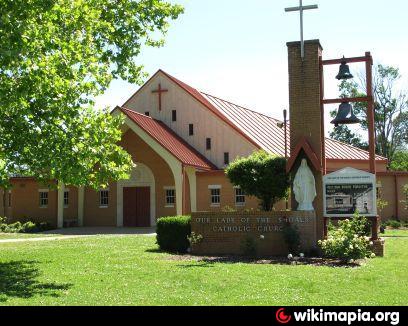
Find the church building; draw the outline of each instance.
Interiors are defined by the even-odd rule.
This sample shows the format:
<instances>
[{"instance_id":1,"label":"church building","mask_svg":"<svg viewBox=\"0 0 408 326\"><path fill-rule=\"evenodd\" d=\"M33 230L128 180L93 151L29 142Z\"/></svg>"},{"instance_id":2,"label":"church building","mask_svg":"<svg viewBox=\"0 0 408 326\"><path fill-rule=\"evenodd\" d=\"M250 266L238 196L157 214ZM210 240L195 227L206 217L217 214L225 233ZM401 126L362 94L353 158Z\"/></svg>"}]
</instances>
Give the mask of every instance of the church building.
<instances>
[{"instance_id":1,"label":"church building","mask_svg":"<svg viewBox=\"0 0 408 326\"><path fill-rule=\"evenodd\" d=\"M285 156L285 139L282 121L197 90L160 69L125 103L112 111L112 115L124 115L125 121L122 127L123 136L121 142L124 149L130 153L136 166L133 170L129 179L111 183L108 188L97 191L87 188L77 188L68 185L57 190L49 189L39 184L33 178L12 178L13 187L5 196L5 206L0 202L0 216L5 215L13 221L24 219L47 222L56 227L73 225L86 226L151 227L155 225L158 218L200 211L220 211L227 207L238 210L259 208L258 199L245 195L241 189L233 186L225 175L224 168L238 157L245 157L260 149L281 156ZM387 159L379 156L376 158L378 195L389 204L380 214L384 218L408 218L408 213L404 208L402 187L408 183L408 173L387 172ZM331 172L346 167L368 170L369 152L326 138L327 171ZM276 204L275 209L285 209L285 202Z\"/></svg>"}]
</instances>

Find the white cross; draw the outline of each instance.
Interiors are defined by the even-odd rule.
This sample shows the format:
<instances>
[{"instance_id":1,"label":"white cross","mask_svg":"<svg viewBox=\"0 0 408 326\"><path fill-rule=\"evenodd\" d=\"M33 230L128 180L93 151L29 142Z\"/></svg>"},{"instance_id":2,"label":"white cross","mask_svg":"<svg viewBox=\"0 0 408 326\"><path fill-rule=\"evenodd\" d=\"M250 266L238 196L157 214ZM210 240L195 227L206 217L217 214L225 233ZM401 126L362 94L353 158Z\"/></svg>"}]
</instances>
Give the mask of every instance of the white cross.
<instances>
[{"instance_id":1,"label":"white cross","mask_svg":"<svg viewBox=\"0 0 408 326\"><path fill-rule=\"evenodd\" d=\"M303 7L302 0L299 0L299 5L300 6L296 7L285 8L285 12L290 12L299 11L300 13L300 24L301 44L301 55L302 61L304 58L304 46L303 27L303 11L305 10L318 9L318 5L314 5L304 6Z\"/></svg>"}]
</instances>

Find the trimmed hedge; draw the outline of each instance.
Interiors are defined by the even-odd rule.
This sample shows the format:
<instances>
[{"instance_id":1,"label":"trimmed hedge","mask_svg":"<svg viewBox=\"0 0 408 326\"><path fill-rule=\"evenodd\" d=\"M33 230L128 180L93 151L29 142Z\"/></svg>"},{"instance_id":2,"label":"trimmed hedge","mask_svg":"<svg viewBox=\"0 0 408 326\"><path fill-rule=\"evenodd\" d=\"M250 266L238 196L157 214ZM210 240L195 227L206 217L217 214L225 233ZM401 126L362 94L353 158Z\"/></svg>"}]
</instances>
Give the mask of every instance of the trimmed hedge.
<instances>
[{"instance_id":1,"label":"trimmed hedge","mask_svg":"<svg viewBox=\"0 0 408 326\"><path fill-rule=\"evenodd\" d=\"M156 231L157 235L157 243L161 250L172 252L182 253L186 253L190 245L188 237L191 233L191 216L175 216L173 217L168 217L160 218L157 222L157 227Z\"/></svg>"}]
</instances>

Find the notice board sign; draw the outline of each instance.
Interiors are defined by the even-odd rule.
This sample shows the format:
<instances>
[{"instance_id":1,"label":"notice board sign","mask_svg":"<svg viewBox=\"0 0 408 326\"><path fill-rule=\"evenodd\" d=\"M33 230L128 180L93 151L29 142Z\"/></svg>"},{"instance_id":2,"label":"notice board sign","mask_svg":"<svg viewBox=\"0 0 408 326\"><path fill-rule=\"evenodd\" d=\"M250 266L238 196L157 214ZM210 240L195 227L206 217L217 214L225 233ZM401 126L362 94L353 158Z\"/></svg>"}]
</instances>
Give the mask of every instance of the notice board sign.
<instances>
[{"instance_id":1,"label":"notice board sign","mask_svg":"<svg viewBox=\"0 0 408 326\"><path fill-rule=\"evenodd\" d=\"M377 216L376 187L376 178L374 174L352 168L346 168L327 175L323 179L324 203L324 215L327 217L352 217L357 210L361 216Z\"/></svg>"}]
</instances>

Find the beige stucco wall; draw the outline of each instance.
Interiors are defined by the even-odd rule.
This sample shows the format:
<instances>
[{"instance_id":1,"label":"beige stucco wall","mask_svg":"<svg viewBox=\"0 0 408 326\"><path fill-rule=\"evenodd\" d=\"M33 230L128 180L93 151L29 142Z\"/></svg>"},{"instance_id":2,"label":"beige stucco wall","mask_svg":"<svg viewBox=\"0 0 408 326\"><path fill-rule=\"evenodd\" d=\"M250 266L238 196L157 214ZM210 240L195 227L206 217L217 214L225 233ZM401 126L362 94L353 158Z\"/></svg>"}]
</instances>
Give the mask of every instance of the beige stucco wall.
<instances>
[{"instance_id":1,"label":"beige stucco wall","mask_svg":"<svg viewBox=\"0 0 408 326\"><path fill-rule=\"evenodd\" d=\"M406 208L404 200L408 200L403 193L403 189L404 185L408 184L408 176L381 175L377 179L377 183L380 185L379 190L379 194L380 198L388 203L386 207L379 212L379 214L383 220L394 219L398 218L401 220L408 221L408 211Z\"/></svg>"},{"instance_id":2,"label":"beige stucco wall","mask_svg":"<svg viewBox=\"0 0 408 326\"><path fill-rule=\"evenodd\" d=\"M128 103L127 102L125 107L143 114L148 110L151 117L162 121L203 155L221 169L224 165L224 152L229 152L230 160L234 160L238 156L248 156L257 148L236 131L167 77L163 73L159 72L156 76L151 79L140 91L136 93ZM158 111L158 95L150 92L157 89L160 82L163 89L170 90L162 95L162 111ZM206 138L212 138L212 149L209 151L206 150ZM177 110L177 121L172 123L172 110ZM194 136L189 136L189 124L194 124Z\"/></svg>"},{"instance_id":3,"label":"beige stucco wall","mask_svg":"<svg viewBox=\"0 0 408 326\"><path fill-rule=\"evenodd\" d=\"M327 160L327 168L328 172L333 172L342 169L346 167L351 167L356 169L368 171L369 169L369 162L367 161L361 161L339 160ZM386 162L382 161L378 161L377 160L376 165L377 172L384 172L387 170L387 166Z\"/></svg>"}]
</instances>

